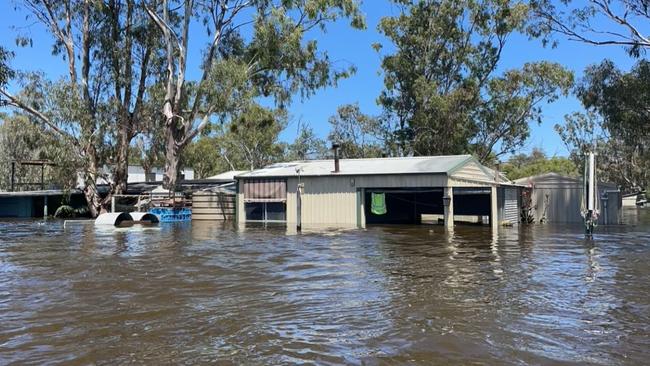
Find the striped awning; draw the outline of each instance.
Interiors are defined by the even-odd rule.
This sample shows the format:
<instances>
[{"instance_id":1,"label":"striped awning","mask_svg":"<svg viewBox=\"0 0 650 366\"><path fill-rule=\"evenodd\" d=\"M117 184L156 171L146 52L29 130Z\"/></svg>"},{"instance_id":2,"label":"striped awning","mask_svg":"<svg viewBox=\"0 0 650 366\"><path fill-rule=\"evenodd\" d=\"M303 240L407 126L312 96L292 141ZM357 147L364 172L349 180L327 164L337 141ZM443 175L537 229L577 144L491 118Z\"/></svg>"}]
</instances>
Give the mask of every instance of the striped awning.
<instances>
[{"instance_id":1,"label":"striped awning","mask_svg":"<svg viewBox=\"0 0 650 366\"><path fill-rule=\"evenodd\" d=\"M244 200L247 202L282 202L286 201L287 193L286 184L286 180L276 179L265 179L261 180L244 180Z\"/></svg>"}]
</instances>

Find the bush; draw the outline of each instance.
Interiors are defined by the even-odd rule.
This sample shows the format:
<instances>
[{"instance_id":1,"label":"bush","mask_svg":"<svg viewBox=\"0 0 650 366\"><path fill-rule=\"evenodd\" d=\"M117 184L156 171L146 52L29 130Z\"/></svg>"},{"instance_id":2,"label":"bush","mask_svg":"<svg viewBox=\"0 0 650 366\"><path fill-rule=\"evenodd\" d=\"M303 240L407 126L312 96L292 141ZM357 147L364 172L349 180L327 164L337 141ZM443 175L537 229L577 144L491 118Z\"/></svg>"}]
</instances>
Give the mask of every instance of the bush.
<instances>
[{"instance_id":1,"label":"bush","mask_svg":"<svg viewBox=\"0 0 650 366\"><path fill-rule=\"evenodd\" d=\"M75 209L68 205L61 205L56 211L54 215L57 218L72 218L76 216L76 212Z\"/></svg>"}]
</instances>

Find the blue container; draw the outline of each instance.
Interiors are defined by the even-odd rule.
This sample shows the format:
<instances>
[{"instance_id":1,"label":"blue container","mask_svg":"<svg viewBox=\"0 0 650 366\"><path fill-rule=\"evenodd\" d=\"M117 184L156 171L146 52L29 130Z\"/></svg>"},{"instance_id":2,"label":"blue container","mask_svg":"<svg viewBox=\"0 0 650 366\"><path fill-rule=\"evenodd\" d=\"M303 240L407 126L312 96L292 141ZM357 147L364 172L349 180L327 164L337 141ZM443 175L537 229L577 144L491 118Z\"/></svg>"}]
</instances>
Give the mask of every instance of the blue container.
<instances>
[{"instance_id":1,"label":"blue container","mask_svg":"<svg viewBox=\"0 0 650 366\"><path fill-rule=\"evenodd\" d=\"M149 212L157 216L161 223L170 222L180 222L191 221L192 214L191 209L187 208L167 208L157 207L149 210Z\"/></svg>"}]
</instances>

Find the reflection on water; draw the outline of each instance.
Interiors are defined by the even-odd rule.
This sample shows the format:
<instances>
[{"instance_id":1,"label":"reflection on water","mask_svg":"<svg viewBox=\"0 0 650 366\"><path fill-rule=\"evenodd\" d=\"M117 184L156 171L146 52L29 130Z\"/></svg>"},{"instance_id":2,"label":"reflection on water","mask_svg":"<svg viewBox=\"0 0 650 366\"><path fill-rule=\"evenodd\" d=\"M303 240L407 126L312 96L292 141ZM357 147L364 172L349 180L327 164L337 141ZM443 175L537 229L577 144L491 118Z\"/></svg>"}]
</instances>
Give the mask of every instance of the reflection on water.
<instances>
[{"instance_id":1,"label":"reflection on water","mask_svg":"<svg viewBox=\"0 0 650 366\"><path fill-rule=\"evenodd\" d=\"M649 209L626 211L627 226L600 227L594 240L584 240L580 227L544 226L501 229L497 234L484 227L458 227L447 233L438 226L373 227L366 230L289 231L280 227L248 227L243 230L221 223L200 223L114 229L98 229L89 224L63 228L60 222L41 223L24 221L0 222L0 364L23 363L106 364L135 363L158 364L200 363L247 364L433 364L437 363L542 364L552 363L641 364L650 356L650 267Z\"/></svg>"}]
</instances>

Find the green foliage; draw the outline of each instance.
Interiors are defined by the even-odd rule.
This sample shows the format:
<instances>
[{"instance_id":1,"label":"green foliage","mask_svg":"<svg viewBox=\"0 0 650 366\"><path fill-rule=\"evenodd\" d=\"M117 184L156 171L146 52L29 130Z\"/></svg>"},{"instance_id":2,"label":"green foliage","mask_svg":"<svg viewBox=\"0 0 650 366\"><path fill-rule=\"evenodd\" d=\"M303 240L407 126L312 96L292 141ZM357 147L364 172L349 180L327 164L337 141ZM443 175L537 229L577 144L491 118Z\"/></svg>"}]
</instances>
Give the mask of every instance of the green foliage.
<instances>
[{"instance_id":1,"label":"green foliage","mask_svg":"<svg viewBox=\"0 0 650 366\"><path fill-rule=\"evenodd\" d=\"M184 152L184 157L183 164L193 168L196 179L203 179L231 169L223 159L220 153L219 142L218 138L205 136L190 144Z\"/></svg>"},{"instance_id":2,"label":"green foliage","mask_svg":"<svg viewBox=\"0 0 650 366\"><path fill-rule=\"evenodd\" d=\"M534 176L552 172L567 176L576 177L580 175L579 170L575 164L571 159L564 157L547 157L545 153L539 149L534 149L529 155L525 154L520 154L512 156L506 163L502 165L502 170L509 179L513 180L525 177Z\"/></svg>"},{"instance_id":3,"label":"green foliage","mask_svg":"<svg viewBox=\"0 0 650 366\"><path fill-rule=\"evenodd\" d=\"M76 212L74 208L68 205L62 205L54 212L54 217L59 218L72 218L76 216Z\"/></svg>"},{"instance_id":4,"label":"green foliage","mask_svg":"<svg viewBox=\"0 0 650 366\"><path fill-rule=\"evenodd\" d=\"M587 113L576 113L566 116L564 125L556 125L556 129L567 146L576 162L581 162L585 153L595 149L598 154L598 165L601 178L614 182L628 189L639 190L650 185L650 122L650 111L648 102L650 98L650 62L644 60L640 61L628 73L619 71L612 62L607 60L586 69L584 78L577 88L577 95L586 109Z\"/></svg>"},{"instance_id":5,"label":"green foliage","mask_svg":"<svg viewBox=\"0 0 650 366\"><path fill-rule=\"evenodd\" d=\"M287 147L285 159L290 161L297 160L301 160L320 159L326 157L328 152L328 148L325 141L317 137L312 128L302 125L298 134L294 142Z\"/></svg>"},{"instance_id":6,"label":"green foliage","mask_svg":"<svg viewBox=\"0 0 650 366\"><path fill-rule=\"evenodd\" d=\"M11 161L18 162L28 160L47 160L53 162L57 166L47 166L44 171L44 180L47 185L65 189L74 188L77 182L77 168L78 162L74 154L65 143L50 131L44 131L27 116L19 114L5 117L3 122L0 126L0 190L9 190L11 185ZM40 182L41 176L40 167L30 166L22 166L16 163L16 182L23 183ZM22 186L15 189L24 190L35 189L39 186Z\"/></svg>"},{"instance_id":7,"label":"green foliage","mask_svg":"<svg viewBox=\"0 0 650 366\"><path fill-rule=\"evenodd\" d=\"M159 110L164 117L165 161L165 186L174 187L176 174L184 148L200 135L213 133L224 138L219 145L231 167L245 162L248 167L255 167L283 155L283 146L273 146L275 140L259 140L263 136L268 137L277 134L277 127L269 123L268 114L283 114L295 95L307 98L318 89L333 85L354 71L354 67L340 68L319 48L316 39L308 39L307 35L317 30L324 31L327 24L346 18L352 27L362 29L365 25L356 0L304 0L292 1L276 0L254 1L225 0L217 2L197 2L164 0L160 3L144 4L150 17L154 20L163 36L164 47L162 52L166 57L166 68L158 77L164 84L164 96L159 99ZM195 17L201 20L209 39L201 53L201 78L195 81L189 79L187 45L191 38L196 43L196 32L189 31ZM277 110L262 108L262 104L273 104ZM248 127L251 131L248 137L244 132ZM260 118L256 122L249 118Z\"/></svg>"},{"instance_id":8,"label":"green foliage","mask_svg":"<svg viewBox=\"0 0 650 366\"><path fill-rule=\"evenodd\" d=\"M199 177L205 177L228 170L252 170L284 159L286 147L278 141L279 135L286 125L286 114L281 110L268 109L254 103L243 109L235 120L213 127L210 135L201 137L190 145L183 153L183 164L193 167Z\"/></svg>"},{"instance_id":9,"label":"green foliage","mask_svg":"<svg viewBox=\"0 0 650 366\"><path fill-rule=\"evenodd\" d=\"M14 77L15 73L9 65L9 61L13 55L11 52L0 46L0 88L4 86L8 81Z\"/></svg>"},{"instance_id":10,"label":"green foliage","mask_svg":"<svg viewBox=\"0 0 650 366\"><path fill-rule=\"evenodd\" d=\"M487 98L479 108L475 124L476 135L473 140L474 144L472 152L485 162L494 156L498 156L507 153L515 153L518 148L522 147L529 136L529 123L541 123L542 111L542 102L550 103L556 100L561 94L566 96L573 84L573 74L556 63L544 62L526 63L521 70L510 70L505 72L503 76L495 77L489 80L487 87Z\"/></svg>"},{"instance_id":11,"label":"green foliage","mask_svg":"<svg viewBox=\"0 0 650 366\"><path fill-rule=\"evenodd\" d=\"M341 158L364 158L381 157L384 153L384 141L382 135L386 133L379 119L362 113L357 103L352 105L344 105L339 107L336 115L330 117L329 122L331 126L331 131L327 139L332 143L336 143L340 145Z\"/></svg>"},{"instance_id":12,"label":"green foliage","mask_svg":"<svg viewBox=\"0 0 650 366\"><path fill-rule=\"evenodd\" d=\"M395 125L393 133L399 145L399 154L429 155L475 153L482 160L512 152L521 146L529 135L529 123L540 119L539 103L553 101L561 93L566 95L572 83L572 75L557 64L543 62L527 64L522 70L511 70L499 76L495 73L508 37L517 31L523 31L529 15L528 8L524 3L505 0L446 0L413 2L404 0L393 0L404 7L400 16L382 18L378 29L395 44L396 52L383 57L382 65L385 75L385 89L378 99ZM381 45L375 45L375 49L382 50Z\"/></svg>"}]
</instances>

